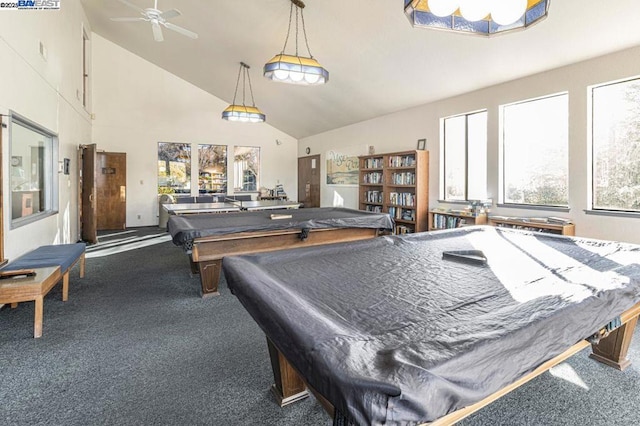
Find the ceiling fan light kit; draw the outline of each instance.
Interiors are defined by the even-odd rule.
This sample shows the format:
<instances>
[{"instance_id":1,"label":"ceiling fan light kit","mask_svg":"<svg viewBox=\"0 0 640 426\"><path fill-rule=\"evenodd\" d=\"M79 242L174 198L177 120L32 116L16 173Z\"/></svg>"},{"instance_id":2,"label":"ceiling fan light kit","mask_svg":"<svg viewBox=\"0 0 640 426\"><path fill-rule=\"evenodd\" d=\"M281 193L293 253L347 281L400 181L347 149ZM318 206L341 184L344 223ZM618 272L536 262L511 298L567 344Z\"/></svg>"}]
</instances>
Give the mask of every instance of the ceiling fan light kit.
<instances>
[{"instance_id":1,"label":"ceiling fan light kit","mask_svg":"<svg viewBox=\"0 0 640 426\"><path fill-rule=\"evenodd\" d=\"M137 11L143 16L141 17L131 17L111 18L112 21L121 22L134 22L143 21L151 23L152 27L152 33L155 41L160 42L164 40L162 31L162 27L166 28L193 39L197 39L199 37L196 33L166 21L179 16L182 14L178 10L172 9L164 12L158 9L158 0L154 0L154 7L143 9L127 0L119 0L120 2Z\"/></svg>"},{"instance_id":2,"label":"ceiling fan light kit","mask_svg":"<svg viewBox=\"0 0 640 426\"><path fill-rule=\"evenodd\" d=\"M319 64L319 62L311 54L307 38L303 12L305 5L301 0L290 0L291 2L288 28L283 49L280 54L276 55L268 62L264 65L263 75L267 78L274 81L302 85L318 85L327 83L329 79L329 72ZM285 52L291 31L292 21L294 14L294 6L295 8L295 55L286 54ZM298 51L299 20L302 22L302 31L308 54L308 57L299 56Z\"/></svg>"},{"instance_id":3,"label":"ceiling fan light kit","mask_svg":"<svg viewBox=\"0 0 640 426\"><path fill-rule=\"evenodd\" d=\"M404 0L404 8L406 16L414 27L445 30L469 34L488 36L499 34L515 30L522 30L547 18L550 0Z\"/></svg>"}]
</instances>

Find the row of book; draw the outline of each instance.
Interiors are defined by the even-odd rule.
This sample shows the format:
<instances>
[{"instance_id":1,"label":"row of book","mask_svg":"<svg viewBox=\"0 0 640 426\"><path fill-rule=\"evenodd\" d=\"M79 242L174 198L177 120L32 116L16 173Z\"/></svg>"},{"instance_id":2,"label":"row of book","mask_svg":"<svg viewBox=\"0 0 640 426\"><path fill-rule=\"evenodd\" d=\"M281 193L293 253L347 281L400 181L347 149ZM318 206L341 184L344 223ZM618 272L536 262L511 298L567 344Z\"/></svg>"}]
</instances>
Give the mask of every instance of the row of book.
<instances>
[{"instance_id":1,"label":"row of book","mask_svg":"<svg viewBox=\"0 0 640 426\"><path fill-rule=\"evenodd\" d=\"M381 157L379 158L371 158L365 159L364 164L364 168L369 169L382 168L384 163L383 162L383 158Z\"/></svg>"},{"instance_id":2,"label":"row of book","mask_svg":"<svg viewBox=\"0 0 640 426\"><path fill-rule=\"evenodd\" d=\"M395 228L395 234L404 234L413 233L414 231L414 229L412 227L403 225L396 225Z\"/></svg>"},{"instance_id":3,"label":"row of book","mask_svg":"<svg viewBox=\"0 0 640 426\"><path fill-rule=\"evenodd\" d=\"M496 228L497 227L501 227L505 228L518 229L534 232L544 233L557 234L558 232L554 230L545 228L533 227L528 226L524 225L517 225L501 223L495 223Z\"/></svg>"},{"instance_id":4,"label":"row of book","mask_svg":"<svg viewBox=\"0 0 640 426\"><path fill-rule=\"evenodd\" d=\"M400 220L409 221L415 221L415 210L411 209L406 209L394 207L389 207L389 214L392 218Z\"/></svg>"},{"instance_id":5,"label":"row of book","mask_svg":"<svg viewBox=\"0 0 640 426\"><path fill-rule=\"evenodd\" d=\"M416 162L415 155L407 155L403 156L389 156L389 167L411 167L415 166Z\"/></svg>"},{"instance_id":6,"label":"row of book","mask_svg":"<svg viewBox=\"0 0 640 426\"><path fill-rule=\"evenodd\" d=\"M437 214L433 214L433 222L432 226L436 229L442 229L457 228L466 225L467 223L465 218L453 216Z\"/></svg>"},{"instance_id":7,"label":"row of book","mask_svg":"<svg viewBox=\"0 0 640 426\"><path fill-rule=\"evenodd\" d=\"M366 191L364 194L364 202L369 203L382 203L383 201L383 192L379 191Z\"/></svg>"},{"instance_id":8,"label":"row of book","mask_svg":"<svg viewBox=\"0 0 640 426\"><path fill-rule=\"evenodd\" d=\"M391 180L393 184L400 185L415 185L415 173L413 172L408 172L396 173L398 172L391 174Z\"/></svg>"},{"instance_id":9,"label":"row of book","mask_svg":"<svg viewBox=\"0 0 640 426\"><path fill-rule=\"evenodd\" d=\"M366 205L365 208L366 212L367 211L378 213L382 213L382 206L374 205Z\"/></svg>"},{"instance_id":10,"label":"row of book","mask_svg":"<svg viewBox=\"0 0 640 426\"><path fill-rule=\"evenodd\" d=\"M363 175L363 183L375 184L379 184L383 183L383 174L380 172L371 172Z\"/></svg>"},{"instance_id":11,"label":"row of book","mask_svg":"<svg viewBox=\"0 0 640 426\"><path fill-rule=\"evenodd\" d=\"M415 194L411 193L406 193L392 192L388 195L390 195L390 203L393 204L407 206L415 206Z\"/></svg>"}]
</instances>

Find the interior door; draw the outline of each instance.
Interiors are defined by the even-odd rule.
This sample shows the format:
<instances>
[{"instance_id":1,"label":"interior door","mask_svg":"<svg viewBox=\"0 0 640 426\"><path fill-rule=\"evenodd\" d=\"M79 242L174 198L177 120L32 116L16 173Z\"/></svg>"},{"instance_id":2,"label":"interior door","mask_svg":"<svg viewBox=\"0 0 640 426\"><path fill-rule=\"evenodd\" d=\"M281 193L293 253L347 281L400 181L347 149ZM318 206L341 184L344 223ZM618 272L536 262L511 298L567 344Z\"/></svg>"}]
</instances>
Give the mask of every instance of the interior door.
<instances>
[{"instance_id":1,"label":"interior door","mask_svg":"<svg viewBox=\"0 0 640 426\"><path fill-rule=\"evenodd\" d=\"M100 208L97 215L97 230L117 230L126 229L126 153L99 152L97 155L96 179L97 201Z\"/></svg>"},{"instance_id":2,"label":"interior door","mask_svg":"<svg viewBox=\"0 0 640 426\"><path fill-rule=\"evenodd\" d=\"M81 207L80 211L81 217L81 239L92 244L97 243L97 221L96 178L97 150L96 144L90 144L88 145L81 145L79 154L80 160L79 175L79 182L81 197Z\"/></svg>"},{"instance_id":3,"label":"interior door","mask_svg":"<svg viewBox=\"0 0 640 426\"><path fill-rule=\"evenodd\" d=\"M311 156L303 157L298 158L298 201L304 204L304 207L320 207L320 154Z\"/></svg>"}]
</instances>

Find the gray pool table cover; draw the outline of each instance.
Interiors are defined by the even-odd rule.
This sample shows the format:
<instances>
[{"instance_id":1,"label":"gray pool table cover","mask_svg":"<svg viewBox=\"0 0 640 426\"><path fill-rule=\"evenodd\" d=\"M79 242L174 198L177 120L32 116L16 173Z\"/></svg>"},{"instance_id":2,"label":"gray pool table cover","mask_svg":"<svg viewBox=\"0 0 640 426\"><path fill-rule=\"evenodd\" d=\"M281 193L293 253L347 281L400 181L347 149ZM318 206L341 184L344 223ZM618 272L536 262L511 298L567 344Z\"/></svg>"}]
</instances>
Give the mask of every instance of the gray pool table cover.
<instances>
[{"instance_id":1,"label":"gray pool table cover","mask_svg":"<svg viewBox=\"0 0 640 426\"><path fill-rule=\"evenodd\" d=\"M306 381L356 424L411 424L427 422L474 403L499 390L590 335L640 300L640 246L490 227L470 227L447 231L383 237L358 242L224 258L223 266L228 285L270 339L304 377ZM441 259L443 250L482 250L488 261L485 266Z\"/></svg>"}]
</instances>

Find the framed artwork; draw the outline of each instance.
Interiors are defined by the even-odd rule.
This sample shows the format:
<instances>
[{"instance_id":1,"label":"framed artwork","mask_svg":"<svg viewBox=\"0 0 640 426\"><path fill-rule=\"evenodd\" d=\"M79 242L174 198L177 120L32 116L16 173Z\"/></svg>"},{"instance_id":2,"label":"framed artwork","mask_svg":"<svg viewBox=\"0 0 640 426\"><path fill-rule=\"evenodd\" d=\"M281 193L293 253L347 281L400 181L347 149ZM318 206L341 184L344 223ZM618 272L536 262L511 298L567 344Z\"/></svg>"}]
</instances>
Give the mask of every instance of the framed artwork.
<instances>
[{"instance_id":1,"label":"framed artwork","mask_svg":"<svg viewBox=\"0 0 640 426\"><path fill-rule=\"evenodd\" d=\"M359 162L358 155L363 155L367 150L367 146L357 146L355 147L347 147L331 150L326 153L326 181L327 185L357 186L359 174Z\"/></svg>"},{"instance_id":2,"label":"framed artwork","mask_svg":"<svg viewBox=\"0 0 640 426\"><path fill-rule=\"evenodd\" d=\"M417 150L425 150L426 146L426 139L419 139L417 142Z\"/></svg>"}]
</instances>

